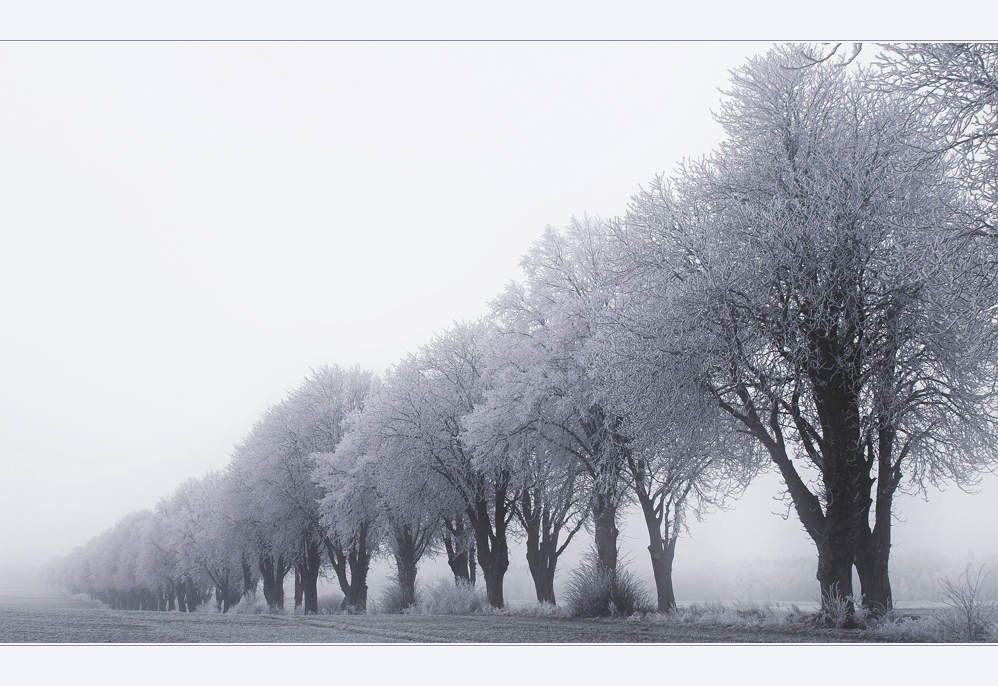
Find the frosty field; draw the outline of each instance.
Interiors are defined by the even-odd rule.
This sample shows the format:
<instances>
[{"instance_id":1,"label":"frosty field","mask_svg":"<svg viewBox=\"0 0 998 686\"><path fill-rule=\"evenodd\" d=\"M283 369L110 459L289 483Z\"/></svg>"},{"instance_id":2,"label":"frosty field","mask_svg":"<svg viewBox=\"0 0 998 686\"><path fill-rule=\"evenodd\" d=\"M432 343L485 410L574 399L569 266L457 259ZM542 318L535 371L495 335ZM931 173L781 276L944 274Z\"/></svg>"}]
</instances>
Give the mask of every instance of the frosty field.
<instances>
[{"instance_id":1,"label":"frosty field","mask_svg":"<svg viewBox=\"0 0 998 686\"><path fill-rule=\"evenodd\" d=\"M593 643L694 643L849 642L884 641L856 632L796 627L773 628L688 625L659 622L648 619L575 619L494 614L461 616L403 615L254 615L100 610L96 605L64 596L52 588L0 588L0 643Z\"/></svg>"}]
</instances>

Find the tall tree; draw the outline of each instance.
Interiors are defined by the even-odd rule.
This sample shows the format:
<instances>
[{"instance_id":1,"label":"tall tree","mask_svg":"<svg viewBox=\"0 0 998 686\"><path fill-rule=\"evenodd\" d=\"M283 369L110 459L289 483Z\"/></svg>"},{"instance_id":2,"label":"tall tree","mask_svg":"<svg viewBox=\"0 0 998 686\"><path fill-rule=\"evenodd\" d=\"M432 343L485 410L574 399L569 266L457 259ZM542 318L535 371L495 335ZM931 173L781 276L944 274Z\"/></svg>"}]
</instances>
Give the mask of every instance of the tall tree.
<instances>
[{"instance_id":1,"label":"tall tree","mask_svg":"<svg viewBox=\"0 0 998 686\"><path fill-rule=\"evenodd\" d=\"M623 232L640 250L648 284L661 303L661 315L642 329L647 341L681 364L712 395L716 403L764 447L781 474L797 514L818 549L818 575L823 601L852 594L852 566L857 565L866 603L879 611L891 606L888 566L892 504L904 474L913 488L947 478L965 483L994 458L994 294L978 244L963 240L961 200L945 157L927 157L919 151L931 148L938 132L904 97L864 89L857 74L823 64L796 70L785 68L798 48L785 46L732 72L732 86L717 116L729 135L714 156L684 166L673 185L659 179L633 199Z\"/></svg>"},{"instance_id":2,"label":"tall tree","mask_svg":"<svg viewBox=\"0 0 998 686\"><path fill-rule=\"evenodd\" d=\"M318 456L317 479L328 492L323 504L329 508L330 518L345 521L351 520L335 513L338 509L354 519L362 518L383 528L386 542L395 561L400 598L400 610L416 604L416 574L420 560L439 538L443 517L461 512L462 506L453 490L425 461L410 460L403 454L410 444L394 440L391 423L391 394L382 395L384 387L378 383L365 403L364 410L349 416L349 428L334 455ZM361 492L373 496L373 500L358 498Z\"/></svg>"},{"instance_id":3,"label":"tall tree","mask_svg":"<svg viewBox=\"0 0 998 686\"><path fill-rule=\"evenodd\" d=\"M302 586L304 612L311 615L318 611L317 583L322 559L322 551L327 542L328 532L322 521L319 504L323 496L322 488L311 479L315 466L313 454L333 452L342 437L342 421L346 414L362 406L372 375L358 368L345 370L337 366L325 366L316 370L282 402L268 409L236 452L238 459L246 464L246 471L254 480L250 486L255 497L264 505L260 512L266 515L269 529L268 537L273 543L269 555L280 557L280 562L293 562Z\"/></svg>"},{"instance_id":4,"label":"tall tree","mask_svg":"<svg viewBox=\"0 0 998 686\"><path fill-rule=\"evenodd\" d=\"M502 362L494 362L485 403L474 420L480 433L489 425L493 443L519 444L522 455L571 456L587 478L580 496L587 497L599 563L608 570L617 568L617 510L623 496L624 440L619 431L622 418L609 411L601 399L584 357L587 342L594 334L594 313L606 304L601 267L605 258L605 222L595 217L574 219L563 233L549 227L520 262L526 277L522 282L512 282L491 305L504 351Z\"/></svg>"},{"instance_id":5,"label":"tall tree","mask_svg":"<svg viewBox=\"0 0 998 686\"><path fill-rule=\"evenodd\" d=\"M507 533L516 496L515 487L511 487L512 473L500 462L483 463L479 458L477 447L464 436L463 421L482 400L482 374L486 352L492 336L491 328L485 321L467 324L458 324L394 366L386 375L378 396L376 425L381 427L381 451L398 459L397 469L434 472L460 506L475 536L477 557L485 579L488 601L495 607L503 607L503 579L509 563Z\"/></svg>"}]
</instances>

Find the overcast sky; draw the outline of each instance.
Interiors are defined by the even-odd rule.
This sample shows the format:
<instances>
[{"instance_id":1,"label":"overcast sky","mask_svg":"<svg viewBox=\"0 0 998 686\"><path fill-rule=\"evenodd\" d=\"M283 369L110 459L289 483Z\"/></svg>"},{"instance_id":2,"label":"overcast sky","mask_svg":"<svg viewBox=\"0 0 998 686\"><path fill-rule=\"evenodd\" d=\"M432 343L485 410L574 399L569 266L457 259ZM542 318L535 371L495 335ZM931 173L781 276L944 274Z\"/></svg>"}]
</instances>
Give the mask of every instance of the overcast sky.
<instances>
[{"instance_id":1,"label":"overcast sky","mask_svg":"<svg viewBox=\"0 0 998 686\"><path fill-rule=\"evenodd\" d=\"M573 214L619 215L639 185L718 144L722 132L710 117L729 70L765 43L470 43L116 43L0 43L0 562L37 563L82 544L132 510L152 507L184 479L226 466L232 448L262 412L322 363L363 366L379 373L456 320L479 317L507 280L519 277L518 259L547 225L564 226ZM696 554L814 553L798 522L775 517L778 481L768 477L755 486L735 511L710 517L683 546ZM904 498L894 541L953 554L991 550L996 536L995 487L992 479L981 496L934 495L930 503Z\"/></svg>"}]
</instances>

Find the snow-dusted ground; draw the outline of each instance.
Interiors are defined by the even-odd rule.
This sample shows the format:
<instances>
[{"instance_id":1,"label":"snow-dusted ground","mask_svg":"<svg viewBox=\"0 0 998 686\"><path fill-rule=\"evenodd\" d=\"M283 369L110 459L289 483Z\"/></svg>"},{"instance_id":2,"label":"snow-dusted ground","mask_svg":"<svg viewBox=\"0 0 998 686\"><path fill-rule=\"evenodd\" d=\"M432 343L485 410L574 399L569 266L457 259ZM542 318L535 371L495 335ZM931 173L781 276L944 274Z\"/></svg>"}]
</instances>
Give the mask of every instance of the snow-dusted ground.
<instances>
[{"instance_id":1,"label":"snow-dusted ground","mask_svg":"<svg viewBox=\"0 0 998 686\"><path fill-rule=\"evenodd\" d=\"M514 643L631 643L802 642L854 642L862 638L848 632L829 630L802 632L777 629L740 630L718 627L688 626L636 620L590 620L504 615L442 616L410 615L364 615L356 616L232 615L102 610L2 608L0 612L0 642L11 643L205 643Z\"/></svg>"},{"instance_id":2,"label":"snow-dusted ground","mask_svg":"<svg viewBox=\"0 0 998 686\"><path fill-rule=\"evenodd\" d=\"M0 585L0 611L13 608L24 609L95 609L101 607L99 602L88 600L86 596L72 597L57 589L47 587Z\"/></svg>"}]
</instances>

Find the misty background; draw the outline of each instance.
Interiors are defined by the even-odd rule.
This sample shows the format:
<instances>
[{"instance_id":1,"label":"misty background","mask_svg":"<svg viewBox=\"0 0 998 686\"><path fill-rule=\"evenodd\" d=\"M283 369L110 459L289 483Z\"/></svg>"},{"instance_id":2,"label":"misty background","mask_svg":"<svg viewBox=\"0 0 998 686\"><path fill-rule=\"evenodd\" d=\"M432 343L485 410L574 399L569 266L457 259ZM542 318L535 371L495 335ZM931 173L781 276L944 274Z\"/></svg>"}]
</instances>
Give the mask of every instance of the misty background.
<instances>
[{"instance_id":1,"label":"misty background","mask_svg":"<svg viewBox=\"0 0 998 686\"><path fill-rule=\"evenodd\" d=\"M174 43L0 43L0 581L28 579L37 566L84 543L133 510L151 508L185 479L225 467L233 448L262 413L323 363L365 367L379 374L456 320L478 318L508 280L521 277L517 262L548 224L561 228L574 214L621 215L638 186L717 145L723 132L710 116L731 69L770 46L761 42L512 42ZM807 600L817 595L815 548L780 499L780 480L772 471L756 480L730 510L711 513L678 542L674 579L680 601L708 597ZM976 495L952 487L897 499L891 566L898 600L965 565L998 557L998 477L986 474ZM638 576L651 578L643 524L633 509L620 526L623 558ZM508 600L530 600L534 594L521 547L513 546L505 587ZM556 593L592 536L582 530L561 562ZM449 573L442 558L420 565L420 584ZM389 572L383 559L371 568L371 597L376 600Z\"/></svg>"}]
</instances>

